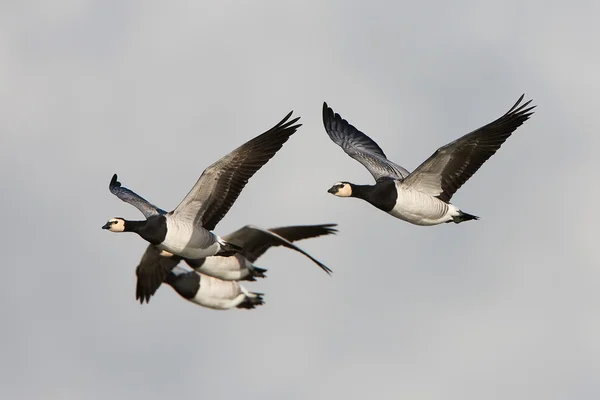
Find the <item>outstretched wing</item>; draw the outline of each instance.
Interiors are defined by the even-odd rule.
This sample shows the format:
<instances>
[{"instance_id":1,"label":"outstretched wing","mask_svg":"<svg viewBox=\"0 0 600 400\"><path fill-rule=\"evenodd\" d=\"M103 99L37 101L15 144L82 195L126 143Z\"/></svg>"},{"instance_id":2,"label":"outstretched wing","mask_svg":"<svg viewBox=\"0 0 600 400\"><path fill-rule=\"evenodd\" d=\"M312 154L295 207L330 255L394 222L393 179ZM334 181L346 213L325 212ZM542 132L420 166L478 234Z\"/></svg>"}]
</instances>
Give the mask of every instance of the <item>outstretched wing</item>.
<instances>
[{"instance_id":1,"label":"outstretched wing","mask_svg":"<svg viewBox=\"0 0 600 400\"><path fill-rule=\"evenodd\" d=\"M149 245L143 255L139 264L136 269L137 280L136 289L136 298L140 303L149 302L151 296L153 296L162 283L165 281L168 275L177 265L181 260L179 256L165 257L160 255L161 250L153 245Z\"/></svg>"},{"instance_id":2,"label":"outstretched wing","mask_svg":"<svg viewBox=\"0 0 600 400\"><path fill-rule=\"evenodd\" d=\"M274 127L244 144L205 169L200 178L188 194L172 213L191 220L209 230L213 230L217 224L229 210L249 180L263 165L267 163L297 129L301 124L294 125L299 118L288 121L292 113L290 112L283 120Z\"/></svg>"},{"instance_id":3,"label":"outstretched wing","mask_svg":"<svg viewBox=\"0 0 600 400\"><path fill-rule=\"evenodd\" d=\"M328 267L288 240L275 232L250 225L247 225L228 235L222 238L225 240L243 247L241 254L252 263L269 248L273 246L283 246L299 252L309 258L328 274L332 272ZM322 225L312 230L306 227L300 227L307 233L307 237L314 237L333 233L337 230L330 228L333 224L328 225ZM286 227L290 229L295 227ZM309 230L311 235L308 235Z\"/></svg>"},{"instance_id":4,"label":"outstretched wing","mask_svg":"<svg viewBox=\"0 0 600 400\"><path fill-rule=\"evenodd\" d=\"M117 196L121 200L134 206L147 218L154 215L163 214L167 212L155 206L131 190L122 186L117 177L117 174L114 174L109 184L109 189L111 193Z\"/></svg>"},{"instance_id":5,"label":"outstretched wing","mask_svg":"<svg viewBox=\"0 0 600 400\"><path fill-rule=\"evenodd\" d=\"M375 180L383 178L390 178L398 180L403 179L410 174L406 169L388 160L382 149L369 137L350 124L338 114L333 111L326 103L323 103L323 121L325 129L331 140L339 146L351 157L359 162L371 173Z\"/></svg>"},{"instance_id":6,"label":"outstretched wing","mask_svg":"<svg viewBox=\"0 0 600 400\"><path fill-rule=\"evenodd\" d=\"M531 100L519 106L524 97L523 94L508 112L496 120L440 148L405 179L404 184L432 196L436 196L443 201L449 202L455 192L496 152L509 136L533 114L532 110L535 106L527 107Z\"/></svg>"}]
</instances>

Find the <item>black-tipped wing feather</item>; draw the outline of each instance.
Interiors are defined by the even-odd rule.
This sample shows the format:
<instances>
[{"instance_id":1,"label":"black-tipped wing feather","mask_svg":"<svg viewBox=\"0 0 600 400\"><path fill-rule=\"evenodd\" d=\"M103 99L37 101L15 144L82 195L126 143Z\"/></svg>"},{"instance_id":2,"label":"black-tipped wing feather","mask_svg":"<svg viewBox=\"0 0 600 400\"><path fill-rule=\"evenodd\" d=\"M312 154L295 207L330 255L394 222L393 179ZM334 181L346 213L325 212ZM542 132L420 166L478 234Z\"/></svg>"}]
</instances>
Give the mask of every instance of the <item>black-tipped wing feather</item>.
<instances>
[{"instance_id":1,"label":"black-tipped wing feather","mask_svg":"<svg viewBox=\"0 0 600 400\"><path fill-rule=\"evenodd\" d=\"M251 225L247 225L230 234L223 237L224 240L237 244L243 247L241 254L252 263L269 248L275 246L283 246L299 252L309 258L328 274L332 272L329 268L295 245L285 238L271 230L267 230ZM333 233L337 231L331 228L332 224L328 225L323 225L319 226L313 230L306 226L300 227L308 234L302 238L314 237ZM290 229L296 227L286 227Z\"/></svg>"},{"instance_id":2,"label":"black-tipped wing feather","mask_svg":"<svg viewBox=\"0 0 600 400\"><path fill-rule=\"evenodd\" d=\"M449 202L453 195L481 166L487 160L495 153L509 136L533 114L532 110L535 106L527 107L531 100L519 106L524 96L523 94L515 104L506 114L494 121L440 148L405 179L404 184L433 196L437 196L441 201Z\"/></svg>"},{"instance_id":3,"label":"black-tipped wing feather","mask_svg":"<svg viewBox=\"0 0 600 400\"><path fill-rule=\"evenodd\" d=\"M136 289L136 298L140 303L149 302L151 296L153 296L157 290L166 279L171 270L181 261L181 258L176 256L170 257L164 257L160 255L161 251L155 245L149 245L142 257L139 264L136 269L137 280Z\"/></svg>"},{"instance_id":4,"label":"black-tipped wing feather","mask_svg":"<svg viewBox=\"0 0 600 400\"><path fill-rule=\"evenodd\" d=\"M297 129L301 124L294 125L299 118L288 121L292 113L290 112L284 119L273 128L249 141L208 167L188 194L173 212L200 223L205 229L212 230L228 211L233 204L248 181L263 165L267 163Z\"/></svg>"},{"instance_id":5,"label":"black-tipped wing feather","mask_svg":"<svg viewBox=\"0 0 600 400\"><path fill-rule=\"evenodd\" d=\"M382 149L373 140L350 124L338 114L324 103L323 106L323 121L325 129L331 140L339 146L351 157L359 162L371 173L375 180L382 178L403 179L410 173L402 167L388 160Z\"/></svg>"},{"instance_id":6,"label":"black-tipped wing feather","mask_svg":"<svg viewBox=\"0 0 600 400\"><path fill-rule=\"evenodd\" d=\"M272 228L268 229L270 231L281 236L291 242L327 235L335 234L339 231L335 228L338 224L322 224L320 225L307 225L289 226ZM256 254L256 249L253 253Z\"/></svg>"},{"instance_id":7,"label":"black-tipped wing feather","mask_svg":"<svg viewBox=\"0 0 600 400\"><path fill-rule=\"evenodd\" d=\"M117 174L114 174L109 184L109 191L123 201L132 205L135 207L147 218L151 216L165 213L167 212L155 206L131 190L122 186L117 177Z\"/></svg>"},{"instance_id":8,"label":"black-tipped wing feather","mask_svg":"<svg viewBox=\"0 0 600 400\"><path fill-rule=\"evenodd\" d=\"M324 224L320 225L311 225L289 226L273 228L267 230L284 238L290 242L337 233L337 229L333 228L338 224ZM241 233L240 234L246 233L246 241L243 243L250 243L250 247L246 244L244 247L246 258L253 262L259 258L263 254L271 247L280 246L280 242L264 235L252 237L252 230L248 230L244 231L243 228L231 234Z\"/></svg>"}]
</instances>

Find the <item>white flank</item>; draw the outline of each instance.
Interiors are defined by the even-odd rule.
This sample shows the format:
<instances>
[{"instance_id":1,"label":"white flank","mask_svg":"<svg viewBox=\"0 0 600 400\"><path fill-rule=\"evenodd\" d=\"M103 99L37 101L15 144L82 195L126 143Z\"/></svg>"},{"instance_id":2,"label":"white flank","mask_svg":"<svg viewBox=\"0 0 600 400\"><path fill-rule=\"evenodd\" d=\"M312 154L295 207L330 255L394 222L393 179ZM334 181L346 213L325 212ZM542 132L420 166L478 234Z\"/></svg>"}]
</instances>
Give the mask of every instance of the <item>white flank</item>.
<instances>
[{"instance_id":1,"label":"white flank","mask_svg":"<svg viewBox=\"0 0 600 400\"><path fill-rule=\"evenodd\" d=\"M398 195L396 206L389 212L392 216L417 225L427 226L440 224L452 220L452 216L459 216L459 210L454 205L446 203L425 193L404 186L401 182L397 181L396 184Z\"/></svg>"},{"instance_id":2,"label":"white flank","mask_svg":"<svg viewBox=\"0 0 600 400\"><path fill-rule=\"evenodd\" d=\"M237 254L229 257L214 256L206 258L202 266L196 269L196 271L218 278L225 280L240 280L250 275L249 266L252 266L241 254Z\"/></svg>"},{"instance_id":3,"label":"white flank","mask_svg":"<svg viewBox=\"0 0 600 400\"><path fill-rule=\"evenodd\" d=\"M235 307L240 304L245 300L246 296L242 291L238 282L234 281L225 281L205 275L201 276L200 288L195 297L191 301L201 306L218 310L226 310Z\"/></svg>"},{"instance_id":4,"label":"white flank","mask_svg":"<svg viewBox=\"0 0 600 400\"><path fill-rule=\"evenodd\" d=\"M196 228L189 222L183 222L176 219L167 217L167 234L165 240L158 246L161 250L165 250L169 252L186 258L195 259L203 258L215 255L219 251L220 246L216 239L216 235L206 230L202 231Z\"/></svg>"}]
</instances>

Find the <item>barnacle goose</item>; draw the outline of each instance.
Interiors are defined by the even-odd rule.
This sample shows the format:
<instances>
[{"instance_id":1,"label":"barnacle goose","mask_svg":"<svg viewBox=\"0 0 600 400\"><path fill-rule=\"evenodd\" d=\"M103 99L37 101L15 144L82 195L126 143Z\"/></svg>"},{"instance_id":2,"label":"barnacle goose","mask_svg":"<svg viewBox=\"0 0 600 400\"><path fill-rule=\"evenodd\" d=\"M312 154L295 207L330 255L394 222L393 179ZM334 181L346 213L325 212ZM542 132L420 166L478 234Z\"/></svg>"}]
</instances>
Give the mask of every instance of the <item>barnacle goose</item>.
<instances>
[{"instance_id":1,"label":"barnacle goose","mask_svg":"<svg viewBox=\"0 0 600 400\"><path fill-rule=\"evenodd\" d=\"M395 217L413 224L425 226L451 222L458 223L465 221L479 219L479 217L466 213L450 203L452 196L500 147L508 137L532 115L534 106L528 107L530 100L521 105L523 94L508 112L496 120L438 149L412 173L388 159L381 148L373 140L350 124L324 103L323 108L323 121L325 129L332 141L338 145L350 156L362 164L372 175L377 183L373 185L359 185L344 181L335 183L327 192L340 197L358 197Z\"/></svg>"},{"instance_id":2,"label":"barnacle goose","mask_svg":"<svg viewBox=\"0 0 600 400\"><path fill-rule=\"evenodd\" d=\"M114 232L134 232L166 253L192 259L202 258L215 255L230 256L240 251L240 247L230 243L211 232L229 210L249 180L263 165L267 163L297 129L301 125L296 123L300 118L289 120L291 112L274 127L242 145L205 169L201 176L191 190L176 208L170 212L158 212L156 207L149 207L147 203L136 206L145 214L146 220L140 221L129 221L122 218L111 218L102 228ZM123 192L123 196L130 196L130 203L135 205L141 198L133 193Z\"/></svg>"}]
</instances>

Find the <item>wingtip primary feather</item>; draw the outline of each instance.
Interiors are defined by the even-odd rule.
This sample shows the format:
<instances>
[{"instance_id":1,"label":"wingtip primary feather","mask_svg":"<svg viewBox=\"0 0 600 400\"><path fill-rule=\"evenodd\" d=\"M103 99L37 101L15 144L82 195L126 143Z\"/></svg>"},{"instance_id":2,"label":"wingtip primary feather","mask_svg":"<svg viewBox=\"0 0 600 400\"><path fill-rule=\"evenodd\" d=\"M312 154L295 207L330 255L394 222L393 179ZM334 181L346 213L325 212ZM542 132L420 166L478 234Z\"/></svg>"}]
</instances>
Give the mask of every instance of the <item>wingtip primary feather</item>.
<instances>
[{"instance_id":1,"label":"wingtip primary feather","mask_svg":"<svg viewBox=\"0 0 600 400\"><path fill-rule=\"evenodd\" d=\"M281 122L282 123L289 119L293 113L295 111L291 110L283 119Z\"/></svg>"},{"instance_id":2,"label":"wingtip primary feather","mask_svg":"<svg viewBox=\"0 0 600 400\"><path fill-rule=\"evenodd\" d=\"M328 224L322 224L321 227L327 232L325 233L326 235L333 234L337 234L339 231L336 227L339 225L335 223L330 223Z\"/></svg>"},{"instance_id":3,"label":"wingtip primary feather","mask_svg":"<svg viewBox=\"0 0 600 400\"><path fill-rule=\"evenodd\" d=\"M151 295L146 295L139 293L139 287L137 291L136 289L136 301L139 301L142 306L144 303L148 304L150 299Z\"/></svg>"},{"instance_id":4,"label":"wingtip primary feather","mask_svg":"<svg viewBox=\"0 0 600 400\"><path fill-rule=\"evenodd\" d=\"M517 113L521 114L525 117L528 117L533 114L532 110L538 106L534 105L528 108L525 108L534 100L532 99L531 99L522 104L520 104L524 98L525 94L523 93L515 103L508 111L505 115L513 114L517 114Z\"/></svg>"},{"instance_id":5,"label":"wingtip primary feather","mask_svg":"<svg viewBox=\"0 0 600 400\"><path fill-rule=\"evenodd\" d=\"M323 224L314 226L323 229L323 233L322 233L315 237L321 236L332 235L338 234L339 230L335 228L338 225L334 223L331 223L327 224Z\"/></svg>"},{"instance_id":6,"label":"wingtip primary feather","mask_svg":"<svg viewBox=\"0 0 600 400\"><path fill-rule=\"evenodd\" d=\"M312 261L316 263L322 270L330 276L332 276L333 272L331 269L321 262L313 257L309 255L306 252L302 251L302 253L309 257Z\"/></svg>"},{"instance_id":7,"label":"wingtip primary feather","mask_svg":"<svg viewBox=\"0 0 600 400\"><path fill-rule=\"evenodd\" d=\"M117 173L113 174L113 175L109 184L109 188L111 189L113 188L120 187L121 185L121 184L118 180Z\"/></svg>"},{"instance_id":8,"label":"wingtip primary feather","mask_svg":"<svg viewBox=\"0 0 600 400\"><path fill-rule=\"evenodd\" d=\"M332 108L328 106L327 102L323 102L322 117L324 126L327 128L328 124L330 124L330 121L335 118L335 113Z\"/></svg>"},{"instance_id":9,"label":"wingtip primary feather","mask_svg":"<svg viewBox=\"0 0 600 400\"><path fill-rule=\"evenodd\" d=\"M288 128L294 128L296 129L302 125L300 124L293 126L292 125L296 123L300 118L299 116L294 118L295 119L289 120L289 119L292 115L294 111L292 110L277 124L274 126L277 128L283 129Z\"/></svg>"}]
</instances>

